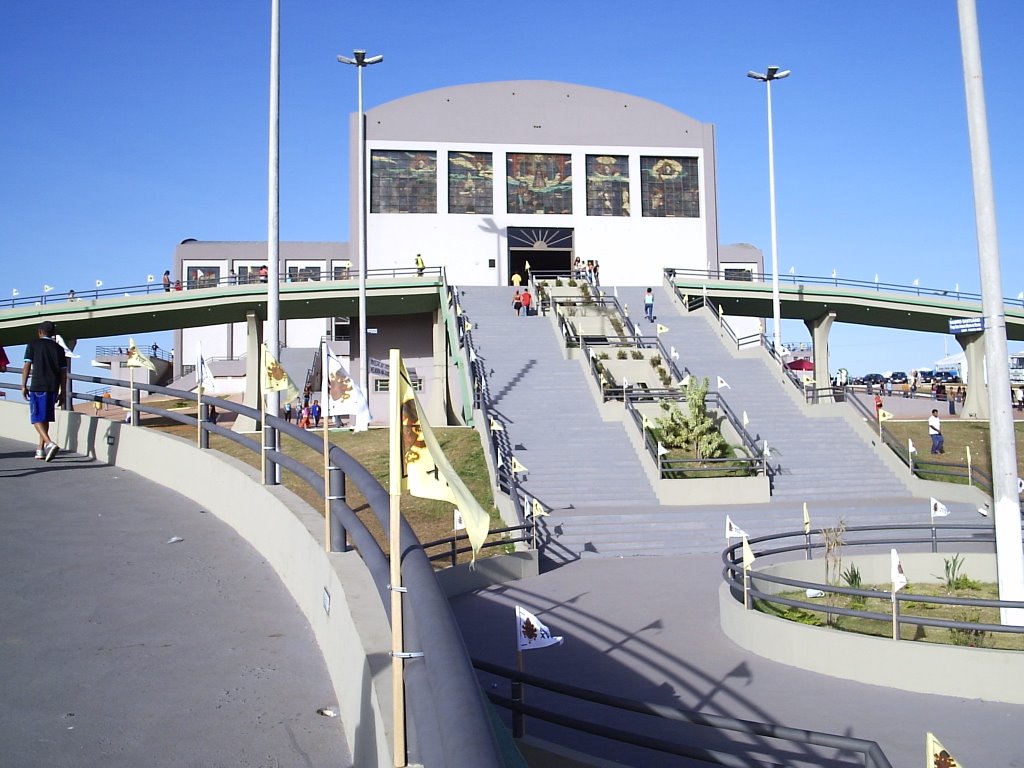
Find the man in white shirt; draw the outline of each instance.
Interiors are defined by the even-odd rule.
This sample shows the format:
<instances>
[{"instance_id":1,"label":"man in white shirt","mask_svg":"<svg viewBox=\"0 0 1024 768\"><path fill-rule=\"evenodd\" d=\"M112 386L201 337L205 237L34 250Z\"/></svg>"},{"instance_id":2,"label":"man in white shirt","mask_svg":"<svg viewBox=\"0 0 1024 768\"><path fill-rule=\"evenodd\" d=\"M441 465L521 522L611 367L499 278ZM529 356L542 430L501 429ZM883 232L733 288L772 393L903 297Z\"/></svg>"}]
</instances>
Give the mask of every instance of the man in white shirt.
<instances>
[{"instance_id":1,"label":"man in white shirt","mask_svg":"<svg viewBox=\"0 0 1024 768\"><path fill-rule=\"evenodd\" d=\"M933 409L928 420L928 428L932 443L930 454L944 454L944 439L941 430L941 422L939 418L937 409Z\"/></svg>"}]
</instances>

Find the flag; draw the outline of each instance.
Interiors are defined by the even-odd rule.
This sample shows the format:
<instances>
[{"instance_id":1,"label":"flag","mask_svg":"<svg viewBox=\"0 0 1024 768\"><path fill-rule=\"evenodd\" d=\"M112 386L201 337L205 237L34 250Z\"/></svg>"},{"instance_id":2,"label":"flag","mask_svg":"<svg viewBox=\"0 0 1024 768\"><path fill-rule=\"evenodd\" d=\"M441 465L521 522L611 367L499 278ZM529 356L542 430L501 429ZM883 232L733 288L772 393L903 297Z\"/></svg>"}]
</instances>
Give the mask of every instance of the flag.
<instances>
[{"instance_id":1,"label":"flag","mask_svg":"<svg viewBox=\"0 0 1024 768\"><path fill-rule=\"evenodd\" d=\"M659 440L657 448L657 453L659 457L666 455L670 452Z\"/></svg>"},{"instance_id":2,"label":"flag","mask_svg":"<svg viewBox=\"0 0 1024 768\"><path fill-rule=\"evenodd\" d=\"M665 324L658 323L656 327L657 335L661 336L660 335L669 331L670 329Z\"/></svg>"},{"instance_id":3,"label":"flag","mask_svg":"<svg viewBox=\"0 0 1024 768\"><path fill-rule=\"evenodd\" d=\"M157 370L151 360L141 353L139 351L133 339L129 339L129 343L126 363L126 367L133 368L145 368L151 371Z\"/></svg>"},{"instance_id":4,"label":"flag","mask_svg":"<svg viewBox=\"0 0 1024 768\"><path fill-rule=\"evenodd\" d=\"M560 636L552 636L550 630L531 613L517 604L516 611L517 650L522 651L564 644L564 638Z\"/></svg>"},{"instance_id":5,"label":"flag","mask_svg":"<svg viewBox=\"0 0 1024 768\"><path fill-rule=\"evenodd\" d=\"M719 390L724 389L731 389L731 386L725 381L723 377L719 376L717 378L717 386Z\"/></svg>"},{"instance_id":6,"label":"flag","mask_svg":"<svg viewBox=\"0 0 1024 768\"><path fill-rule=\"evenodd\" d=\"M298 397L299 393L283 367L270 351L266 343L261 345L261 388L264 395L274 392L285 392L285 399L290 400Z\"/></svg>"},{"instance_id":7,"label":"flag","mask_svg":"<svg viewBox=\"0 0 1024 768\"><path fill-rule=\"evenodd\" d=\"M44 293L48 293L55 289L54 288L54 287L47 284L44 284L43 289Z\"/></svg>"},{"instance_id":8,"label":"flag","mask_svg":"<svg viewBox=\"0 0 1024 768\"><path fill-rule=\"evenodd\" d=\"M912 454L917 452L916 446L914 444L912 438L908 438L908 453Z\"/></svg>"},{"instance_id":9,"label":"flag","mask_svg":"<svg viewBox=\"0 0 1024 768\"><path fill-rule=\"evenodd\" d=\"M623 313L625 318L629 318L629 311L628 304L624 304L623 307Z\"/></svg>"},{"instance_id":10,"label":"flag","mask_svg":"<svg viewBox=\"0 0 1024 768\"><path fill-rule=\"evenodd\" d=\"M691 376L688 374L684 376L684 377L680 383L680 387L688 387L691 381Z\"/></svg>"},{"instance_id":11,"label":"flag","mask_svg":"<svg viewBox=\"0 0 1024 768\"><path fill-rule=\"evenodd\" d=\"M59 346L61 346L68 358L75 359L80 358L80 355L74 353L65 341L60 334L56 334L54 339Z\"/></svg>"},{"instance_id":12,"label":"flag","mask_svg":"<svg viewBox=\"0 0 1024 768\"><path fill-rule=\"evenodd\" d=\"M742 541L743 567L744 571L749 571L756 559L750 547L746 534L742 534Z\"/></svg>"},{"instance_id":13,"label":"flag","mask_svg":"<svg viewBox=\"0 0 1024 768\"><path fill-rule=\"evenodd\" d=\"M457 531L466 529L465 522L458 507L453 507L453 529Z\"/></svg>"},{"instance_id":14,"label":"flag","mask_svg":"<svg viewBox=\"0 0 1024 768\"><path fill-rule=\"evenodd\" d=\"M464 325L465 331L470 331L472 330L474 326L473 325L470 321L466 320Z\"/></svg>"},{"instance_id":15,"label":"flag","mask_svg":"<svg viewBox=\"0 0 1024 768\"><path fill-rule=\"evenodd\" d=\"M103 286L103 281L99 279L98 278L95 282L95 286L97 289Z\"/></svg>"},{"instance_id":16,"label":"flag","mask_svg":"<svg viewBox=\"0 0 1024 768\"><path fill-rule=\"evenodd\" d=\"M803 504L803 522L804 530L805 534L809 534L811 530L811 523L809 515L808 506L805 501Z\"/></svg>"},{"instance_id":17,"label":"flag","mask_svg":"<svg viewBox=\"0 0 1024 768\"><path fill-rule=\"evenodd\" d=\"M931 518L940 517L945 517L950 515L950 511L943 503L932 497L930 500L930 508Z\"/></svg>"},{"instance_id":18,"label":"flag","mask_svg":"<svg viewBox=\"0 0 1024 768\"><path fill-rule=\"evenodd\" d=\"M747 534L740 528L734 524L729 515L726 515L725 532L726 539L745 537Z\"/></svg>"},{"instance_id":19,"label":"flag","mask_svg":"<svg viewBox=\"0 0 1024 768\"><path fill-rule=\"evenodd\" d=\"M879 409L878 415L879 421L885 421L889 420L893 418L893 414L883 409Z\"/></svg>"},{"instance_id":20,"label":"flag","mask_svg":"<svg viewBox=\"0 0 1024 768\"><path fill-rule=\"evenodd\" d=\"M156 277L152 274L148 274L147 277L147 283L151 283L154 282L155 278Z\"/></svg>"},{"instance_id":21,"label":"flag","mask_svg":"<svg viewBox=\"0 0 1024 768\"><path fill-rule=\"evenodd\" d=\"M926 736L926 768L961 768L961 764L948 751L930 731Z\"/></svg>"},{"instance_id":22,"label":"flag","mask_svg":"<svg viewBox=\"0 0 1024 768\"><path fill-rule=\"evenodd\" d=\"M531 515L535 518L545 516L547 516L549 513L545 511L541 503L535 497L531 503Z\"/></svg>"},{"instance_id":23,"label":"flag","mask_svg":"<svg viewBox=\"0 0 1024 768\"><path fill-rule=\"evenodd\" d=\"M525 268L528 273L531 269L531 266L529 260L525 261Z\"/></svg>"},{"instance_id":24,"label":"flag","mask_svg":"<svg viewBox=\"0 0 1024 768\"><path fill-rule=\"evenodd\" d=\"M803 382L805 386L814 386L816 382L814 378L806 374L803 378Z\"/></svg>"},{"instance_id":25,"label":"flag","mask_svg":"<svg viewBox=\"0 0 1024 768\"><path fill-rule=\"evenodd\" d=\"M891 574L892 590L894 593L905 587L908 582L901 563L897 550L894 548L891 549Z\"/></svg>"},{"instance_id":26,"label":"flag","mask_svg":"<svg viewBox=\"0 0 1024 768\"><path fill-rule=\"evenodd\" d=\"M770 448L767 440L765 439L763 442L763 456L767 458L771 456Z\"/></svg>"},{"instance_id":27,"label":"flag","mask_svg":"<svg viewBox=\"0 0 1024 768\"><path fill-rule=\"evenodd\" d=\"M654 425L646 415L642 415L642 430L648 430L652 429Z\"/></svg>"},{"instance_id":28,"label":"flag","mask_svg":"<svg viewBox=\"0 0 1024 768\"><path fill-rule=\"evenodd\" d=\"M966 456L968 464L972 463L972 459L971 450L969 445L967 445L966 448Z\"/></svg>"},{"instance_id":29,"label":"flag","mask_svg":"<svg viewBox=\"0 0 1024 768\"><path fill-rule=\"evenodd\" d=\"M322 376L323 388L322 399L327 417L347 415L355 416L353 429L355 432L366 431L369 425L370 413L366 397L346 371L341 361L325 343L323 359L324 370Z\"/></svg>"},{"instance_id":30,"label":"flag","mask_svg":"<svg viewBox=\"0 0 1024 768\"><path fill-rule=\"evenodd\" d=\"M747 412L744 410L742 413L742 423L744 427L748 426L750 422Z\"/></svg>"},{"instance_id":31,"label":"flag","mask_svg":"<svg viewBox=\"0 0 1024 768\"><path fill-rule=\"evenodd\" d=\"M512 458L511 465L512 472L515 474L524 473L528 472L528 469L513 456Z\"/></svg>"},{"instance_id":32,"label":"flag","mask_svg":"<svg viewBox=\"0 0 1024 768\"><path fill-rule=\"evenodd\" d=\"M679 358L679 354L674 346L670 346L670 358L673 360L678 360Z\"/></svg>"},{"instance_id":33,"label":"flag","mask_svg":"<svg viewBox=\"0 0 1024 768\"><path fill-rule=\"evenodd\" d=\"M465 523L474 558L484 543L489 531L489 516L475 499L451 465L438 443L429 424L424 416L404 363L399 357L398 385L393 396L398 398L398 411L401 415L401 449L402 473L401 490L407 490L411 495L449 502L458 507Z\"/></svg>"},{"instance_id":34,"label":"flag","mask_svg":"<svg viewBox=\"0 0 1024 768\"><path fill-rule=\"evenodd\" d=\"M216 391L216 383L208 364L202 352L201 341L197 346L196 369L195 367L197 388L214 392Z\"/></svg>"},{"instance_id":35,"label":"flag","mask_svg":"<svg viewBox=\"0 0 1024 768\"><path fill-rule=\"evenodd\" d=\"M496 420L492 416L490 419L490 430L493 432L504 431L504 427Z\"/></svg>"}]
</instances>

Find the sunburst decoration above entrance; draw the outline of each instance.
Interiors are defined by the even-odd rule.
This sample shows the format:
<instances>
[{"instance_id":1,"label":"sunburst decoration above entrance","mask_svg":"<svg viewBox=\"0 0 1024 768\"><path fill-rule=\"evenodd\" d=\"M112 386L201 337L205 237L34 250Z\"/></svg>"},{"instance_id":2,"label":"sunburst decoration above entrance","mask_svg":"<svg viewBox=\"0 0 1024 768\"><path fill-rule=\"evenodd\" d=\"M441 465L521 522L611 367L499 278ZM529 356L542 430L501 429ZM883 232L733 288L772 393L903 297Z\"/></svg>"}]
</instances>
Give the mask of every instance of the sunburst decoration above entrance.
<instances>
[{"instance_id":1,"label":"sunburst decoration above entrance","mask_svg":"<svg viewBox=\"0 0 1024 768\"><path fill-rule=\"evenodd\" d=\"M573 249L573 228L508 227L508 247L513 248L532 248Z\"/></svg>"}]
</instances>

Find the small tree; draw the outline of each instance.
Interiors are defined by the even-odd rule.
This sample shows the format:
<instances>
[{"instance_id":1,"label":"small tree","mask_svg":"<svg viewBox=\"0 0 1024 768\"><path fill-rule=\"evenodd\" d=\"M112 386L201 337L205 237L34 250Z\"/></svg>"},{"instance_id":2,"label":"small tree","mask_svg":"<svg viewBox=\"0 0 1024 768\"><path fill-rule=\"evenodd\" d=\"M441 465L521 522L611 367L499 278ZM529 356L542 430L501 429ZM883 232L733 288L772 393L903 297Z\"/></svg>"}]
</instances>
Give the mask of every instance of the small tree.
<instances>
[{"instance_id":1,"label":"small tree","mask_svg":"<svg viewBox=\"0 0 1024 768\"><path fill-rule=\"evenodd\" d=\"M707 377L699 381L692 376L687 391L687 408L685 412L677 405L673 404L666 415L657 421L662 433L663 444L671 448L690 448L698 460L723 457L726 452L728 445L720 432L714 419L709 415L705 401L709 384Z\"/></svg>"}]
</instances>

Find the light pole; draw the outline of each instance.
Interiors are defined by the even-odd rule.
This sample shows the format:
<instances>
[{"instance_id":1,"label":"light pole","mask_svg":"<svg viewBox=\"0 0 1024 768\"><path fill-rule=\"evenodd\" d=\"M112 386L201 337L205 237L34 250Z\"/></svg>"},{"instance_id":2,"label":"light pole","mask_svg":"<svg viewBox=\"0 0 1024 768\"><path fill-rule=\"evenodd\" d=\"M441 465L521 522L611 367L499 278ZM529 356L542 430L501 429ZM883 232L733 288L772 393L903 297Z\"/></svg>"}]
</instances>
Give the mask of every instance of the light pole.
<instances>
[{"instance_id":1,"label":"light pole","mask_svg":"<svg viewBox=\"0 0 1024 768\"><path fill-rule=\"evenodd\" d=\"M771 92L771 84L773 80L783 79L791 74L790 70L779 71L779 66L769 66L765 74L748 71L747 77L766 83L767 93L768 149L769 167L769 184L771 231L772 289L774 346L778 355L782 357L781 316L781 309L779 289L779 275L777 245L777 231L774 162L773 126Z\"/></svg>"},{"instance_id":2,"label":"light pole","mask_svg":"<svg viewBox=\"0 0 1024 768\"><path fill-rule=\"evenodd\" d=\"M363 108L362 72L365 67L382 62L383 55L367 57L365 50L354 50L352 58L339 55L336 59L341 63L357 66L358 154L357 184L358 188L357 244L359 264L358 305L360 332L360 378L365 398L368 404L370 395L369 384L369 359L367 343L366 277L367 273L366 254L366 221L367 211L365 169L365 118Z\"/></svg>"}]
</instances>

